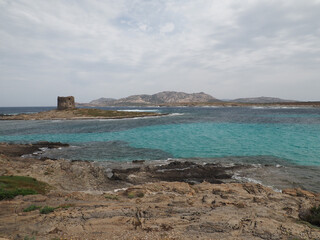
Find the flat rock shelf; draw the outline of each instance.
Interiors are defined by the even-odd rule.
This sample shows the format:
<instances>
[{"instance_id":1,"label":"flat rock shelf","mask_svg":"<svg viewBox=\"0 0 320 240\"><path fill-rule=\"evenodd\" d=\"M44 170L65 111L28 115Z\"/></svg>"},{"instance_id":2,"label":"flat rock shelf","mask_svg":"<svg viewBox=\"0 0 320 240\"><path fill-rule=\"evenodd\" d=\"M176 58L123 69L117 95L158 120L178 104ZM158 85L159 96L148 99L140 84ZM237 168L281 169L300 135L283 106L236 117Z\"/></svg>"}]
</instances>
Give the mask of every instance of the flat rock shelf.
<instances>
[{"instance_id":1,"label":"flat rock shelf","mask_svg":"<svg viewBox=\"0 0 320 240\"><path fill-rule=\"evenodd\" d=\"M298 189L284 189L280 192L276 192L269 188L258 184L251 183L223 182L231 178L228 172L232 170L213 165L209 165L205 168L193 163L180 163L174 162L167 165L156 166L146 166L144 161L134 162L130 168L107 169L95 162L43 159L38 159L18 156L43 147L68 147L58 143L44 143L23 145L1 144L0 163L0 176L13 176L13 180L22 178L18 176L30 177L49 186L47 192L34 195L18 196L12 199L0 200L0 239L160 239L301 239L320 239L320 229L300 219L309 208L320 205L320 194ZM0 188L6 185L0 182Z\"/></svg>"}]
</instances>

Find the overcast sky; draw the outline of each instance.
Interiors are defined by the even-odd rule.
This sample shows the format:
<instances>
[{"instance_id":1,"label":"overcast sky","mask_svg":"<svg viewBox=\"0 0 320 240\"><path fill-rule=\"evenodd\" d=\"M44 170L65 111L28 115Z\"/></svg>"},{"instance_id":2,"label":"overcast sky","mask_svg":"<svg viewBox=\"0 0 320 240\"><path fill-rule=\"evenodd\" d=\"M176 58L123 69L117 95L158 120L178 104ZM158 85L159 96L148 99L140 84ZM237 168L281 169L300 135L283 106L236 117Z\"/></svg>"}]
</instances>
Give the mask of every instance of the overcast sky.
<instances>
[{"instance_id":1,"label":"overcast sky","mask_svg":"<svg viewBox=\"0 0 320 240\"><path fill-rule=\"evenodd\" d=\"M191 93L202 91L220 99L246 97L266 96L300 100L320 100L320 0L158 0L60 0L0 0L0 106L52 106L56 104L56 96L74 95L77 102L85 102L102 97L120 98L135 94L151 94L166 90L182 91Z\"/></svg>"}]
</instances>

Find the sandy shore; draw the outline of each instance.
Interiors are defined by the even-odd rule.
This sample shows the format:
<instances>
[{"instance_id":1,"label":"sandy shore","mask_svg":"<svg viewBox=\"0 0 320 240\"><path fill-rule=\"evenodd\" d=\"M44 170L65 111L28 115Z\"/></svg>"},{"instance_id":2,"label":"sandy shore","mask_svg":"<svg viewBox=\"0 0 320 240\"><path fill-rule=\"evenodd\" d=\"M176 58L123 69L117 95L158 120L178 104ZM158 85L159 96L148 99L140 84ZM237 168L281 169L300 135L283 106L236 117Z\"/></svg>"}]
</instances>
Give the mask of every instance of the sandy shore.
<instances>
[{"instance_id":1,"label":"sandy shore","mask_svg":"<svg viewBox=\"0 0 320 240\"><path fill-rule=\"evenodd\" d=\"M174 163L164 166L149 166L140 161L127 168L107 169L93 162L27 158L19 157L23 154L29 154L40 147L60 147L59 143L44 143L36 145L16 145L0 144L0 175L10 175L29 176L50 184L51 190L45 194L18 196L11 200L0 200L0 238L9 239L65 239L293 239L320 239L320 229L302 221L299 216L312 207L320 204L320 194L310 192L299 189L286 189L281 193L257 184L232 182L229 174L232 169L214 165L205 167L191 163ZM29 205L44 206L53 206L55 210L47 214L41 214L39 210L23 212Z\"/></svg>"}]
</instances>

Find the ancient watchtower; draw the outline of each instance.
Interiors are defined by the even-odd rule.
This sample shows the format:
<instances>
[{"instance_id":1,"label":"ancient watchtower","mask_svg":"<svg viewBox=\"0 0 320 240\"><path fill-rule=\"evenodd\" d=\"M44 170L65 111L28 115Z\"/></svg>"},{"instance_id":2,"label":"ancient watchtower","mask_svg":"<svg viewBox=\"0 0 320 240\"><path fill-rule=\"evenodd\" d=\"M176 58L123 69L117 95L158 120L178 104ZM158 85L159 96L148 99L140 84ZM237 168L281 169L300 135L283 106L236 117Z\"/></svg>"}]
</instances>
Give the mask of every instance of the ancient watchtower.
<instances>
[{"instance_id":1,"label":"ancient watchtower","mask_svg":"<svg viewBox=\"0 0 320 240\"><path fill-rule=\"evenodd\" d=\"M73 109L75 108L75 101L73 96L63 97L58 96L57 101L57 108L58 110Z\"/></svg>"}]
</instances>

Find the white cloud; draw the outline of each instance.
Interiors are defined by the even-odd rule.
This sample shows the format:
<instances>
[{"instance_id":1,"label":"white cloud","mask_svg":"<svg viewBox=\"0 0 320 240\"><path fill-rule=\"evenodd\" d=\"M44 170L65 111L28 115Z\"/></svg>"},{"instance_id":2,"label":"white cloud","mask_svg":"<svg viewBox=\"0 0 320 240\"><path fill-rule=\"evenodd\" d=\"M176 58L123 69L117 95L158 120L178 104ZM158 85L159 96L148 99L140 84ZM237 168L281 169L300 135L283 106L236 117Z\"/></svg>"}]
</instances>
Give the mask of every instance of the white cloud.
<instances>
[{"instance_id":1,"label":"white cloud","mask_svg":"<svg viewBox=\"0 0 320 240\"><path fill-rule=\"evenodd\" d=\"M165 33L169 33L174 31L175 27L176 26L172 23L166 23L166 24L160 27L160 32Z\"/></svg>"},{"instance_id":2,"label":"white cloud","mask_svg":"<svg viewBox=\"0 0 320 240\"><path fill-rule=\"evenodd\" d=\"M286 84L294 83L292 95L286 97L310 100L319 98L316 89L319 74L320 38L320 6L317 1L257 1L179 0L153 1L131 0L112 0L108 1L88 0L73 3L68 1L48 1L34 0L8 1L0 0L0 83L4 93L0 97L0 105L17 105L26 104L33 105L39 102L40 93L32 93L32 97L26 97L36 86L45 92L48 88L53 95L58 95L62 92L79 93L78 97L85 101L102 96L121 97L136 93L152 93L163 90L204 91L222 98L242 97L249 94L248 87L261 94L283 97L280 92L267 86L275 82ZM11 103L12 96L21 86L25 91L21 92L15 103ZM284 80L280 70L290 70L290 79ZM48 96L43 105L54 104L56 99ZM304 72L305 79L299 73ZM303 84L304 80L310 84Z\"/></svg>"}]
</instances>

